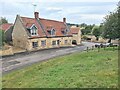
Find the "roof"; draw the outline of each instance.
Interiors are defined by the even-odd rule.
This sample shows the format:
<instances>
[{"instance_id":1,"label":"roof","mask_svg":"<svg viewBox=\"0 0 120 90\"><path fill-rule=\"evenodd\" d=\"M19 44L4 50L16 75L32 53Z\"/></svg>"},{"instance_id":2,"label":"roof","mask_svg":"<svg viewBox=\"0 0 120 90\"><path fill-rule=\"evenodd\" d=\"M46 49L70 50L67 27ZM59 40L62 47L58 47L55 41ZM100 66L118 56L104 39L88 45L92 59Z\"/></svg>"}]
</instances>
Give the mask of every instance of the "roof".
<instances>
[{"instance_id":1,"label":"roof","mask_svg":"<svg viewBox=\"0 0 120 90\"><path fill-rule=\"evenodd\" d=\"M23 24L26 28L30 28L33 24L37 27L38 31L38 36L35 37L42 37L46 36L51 37L50 33L47 31L51 31L49 30L54 29L56 34L55 36L65 36L62 32L63 28L64 30L68 29L66 24L65 23L60 21L52 20L47 19L39 18L39 22L38 23L37 19L33 18L23 17L21 17ZM71 35L72 36L71 32L69 31L67 35Z\"/></svg>"},{"instance_id":2,"label":"roof","mask_svg":"<svg viewBox=\"0 0 120 90\"><path fill-rule=\"evenodd\" d=\"M78 34L80 29L79 27L74 27L70 28L72 34Z\"/></svg>"},{"instance_id":3,"label":"roof","mask_svg":"<svg viewBox=\"0 0 120 90\"><path fill-rule=\"evenodd\" d=\"M0 29L6 31L12 26L13 26L13 24L7 23L0 25Z\"/></svg>"}]
</instances>

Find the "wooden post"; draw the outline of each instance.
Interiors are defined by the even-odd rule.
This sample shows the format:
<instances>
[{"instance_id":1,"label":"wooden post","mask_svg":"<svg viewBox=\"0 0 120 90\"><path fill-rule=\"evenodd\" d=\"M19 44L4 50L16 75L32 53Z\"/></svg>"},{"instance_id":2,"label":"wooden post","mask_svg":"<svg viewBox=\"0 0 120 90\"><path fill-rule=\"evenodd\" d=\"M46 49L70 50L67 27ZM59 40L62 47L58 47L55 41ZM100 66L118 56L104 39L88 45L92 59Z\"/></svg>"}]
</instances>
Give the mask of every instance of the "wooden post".
<instances>
[{"instance_id":1,"label":"wooden post","mask_svg":"<svg viewBox=\"0 0 120 90\"><path fill-rule=\"evenodd\" d=\"M87 53L89 49L89 48L88 46L87 49Z\"/></svg>"},{"instance_id":2,"label":"wooden post","mask_svg":"<svg viewBox=\"0 0 120 90\"><path fill-rule=\"evenodd\" d=\"M94 50L94 46L92 46L92 50Z\"/></svg>"}]
</instances>

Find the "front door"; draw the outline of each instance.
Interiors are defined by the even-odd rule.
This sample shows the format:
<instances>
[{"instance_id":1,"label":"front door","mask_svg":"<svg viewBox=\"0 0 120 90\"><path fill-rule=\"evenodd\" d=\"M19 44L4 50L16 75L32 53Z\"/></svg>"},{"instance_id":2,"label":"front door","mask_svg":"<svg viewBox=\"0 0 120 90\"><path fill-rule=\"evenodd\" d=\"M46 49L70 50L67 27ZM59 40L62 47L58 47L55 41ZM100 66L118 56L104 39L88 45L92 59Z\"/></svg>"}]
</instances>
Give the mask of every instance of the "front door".
<instances>
[{"instance_id":1,"label":"front door","mask_svg":"<svg viewBox=\"0 0 120 90\"><path fill-rule=\"evenodd\" d=\"M57 40L57 44L59 47L60 43L60 40Z\"/></svg>"}]
</instances>

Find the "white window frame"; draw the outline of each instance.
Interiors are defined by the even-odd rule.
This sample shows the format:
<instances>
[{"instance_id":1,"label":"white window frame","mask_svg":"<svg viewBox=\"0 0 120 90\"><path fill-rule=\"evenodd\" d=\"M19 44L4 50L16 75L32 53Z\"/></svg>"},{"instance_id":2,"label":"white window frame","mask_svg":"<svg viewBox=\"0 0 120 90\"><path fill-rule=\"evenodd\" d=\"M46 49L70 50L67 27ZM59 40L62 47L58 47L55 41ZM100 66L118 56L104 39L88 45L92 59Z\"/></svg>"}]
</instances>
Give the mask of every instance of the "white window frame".
<instances>
[{"instance_id":1,"label":"white window frame","mask_svg":"<svg viewBox=\"0 0 120 90\"><path fill-rule=\"evenodd\" d=\"M56 35L56 31L53 27L51 30L51 36L55 36ZM54 35L53 35L52 31L53 32L54 29Z\"/></svg>"},{"instance_id":2,"label":"white window frame","mask_svg":"<svg viewBox=\"0 0 120 90\"><path fill-rule=\"evenodd\" d=\"M33 24L30 28L31 37L32 36L37 36L38 34L38 28ZM31 28L35 27L37 29L33 31L33 29ZM32 34L33 32L34 34ZM35 33L36 33L37 34L35 34Z\"/></svg>"}]
</instances>

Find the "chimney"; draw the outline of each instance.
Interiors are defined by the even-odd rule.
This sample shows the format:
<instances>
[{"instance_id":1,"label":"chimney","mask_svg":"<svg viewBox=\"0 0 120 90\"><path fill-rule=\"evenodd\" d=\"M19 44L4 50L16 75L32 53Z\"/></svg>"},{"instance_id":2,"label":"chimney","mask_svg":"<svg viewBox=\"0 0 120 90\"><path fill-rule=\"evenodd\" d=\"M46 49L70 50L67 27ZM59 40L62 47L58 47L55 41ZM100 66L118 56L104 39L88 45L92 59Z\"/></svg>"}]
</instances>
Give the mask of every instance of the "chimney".
<instances>
[{"instance_id":1,"label":"chimney","mask_svg":"<svg viewBox=\"0 0 120 90\"><path fill-rule=\"evenodd\" d=\"M34 12L34 15L36 19L39 18L39 12Z\"/></svg>"},{"instance_id":2,"label":"chimney","mask_svg":"<svg viewBox=\"0 0 120 90\"><path fill-rule=\"evenodd\" d=\"M63 22L66 23L66 18L63 18Z\"/></svg>"}]
</instances>

